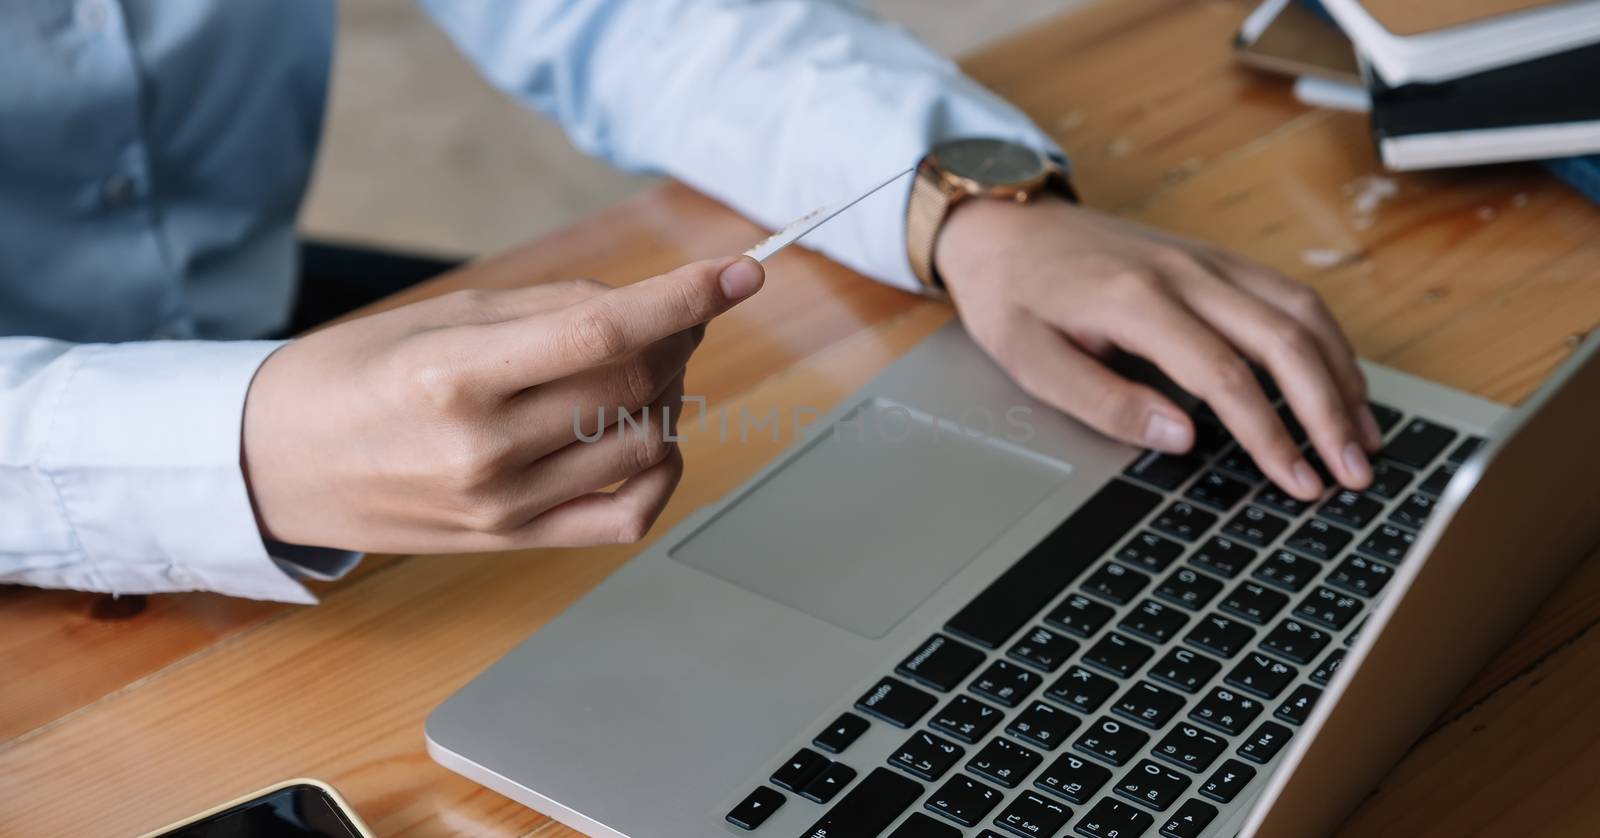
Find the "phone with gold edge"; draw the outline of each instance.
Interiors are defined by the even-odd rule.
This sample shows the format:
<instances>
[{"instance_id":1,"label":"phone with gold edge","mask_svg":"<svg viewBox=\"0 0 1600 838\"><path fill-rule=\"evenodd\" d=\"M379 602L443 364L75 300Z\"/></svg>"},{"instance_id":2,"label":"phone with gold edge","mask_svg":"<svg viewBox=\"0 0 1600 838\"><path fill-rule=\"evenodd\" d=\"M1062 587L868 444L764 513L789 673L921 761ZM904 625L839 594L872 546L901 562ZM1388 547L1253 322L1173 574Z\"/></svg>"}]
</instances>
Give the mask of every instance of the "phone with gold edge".
<instances>
[{"instance_id":1,"label":"phone with gold edge","mask_svg":"<svg viewBox=\"0 0 1600 838\"><path fill-rule=\"evenodd\" d=\"M281 782L212 808L179 822L146 834L142 838L277 838L285 836L296 838L373 838L372 834L353 809L333 787L321 781L308 778L298 778Z\"/></svg>"}]
</instances>

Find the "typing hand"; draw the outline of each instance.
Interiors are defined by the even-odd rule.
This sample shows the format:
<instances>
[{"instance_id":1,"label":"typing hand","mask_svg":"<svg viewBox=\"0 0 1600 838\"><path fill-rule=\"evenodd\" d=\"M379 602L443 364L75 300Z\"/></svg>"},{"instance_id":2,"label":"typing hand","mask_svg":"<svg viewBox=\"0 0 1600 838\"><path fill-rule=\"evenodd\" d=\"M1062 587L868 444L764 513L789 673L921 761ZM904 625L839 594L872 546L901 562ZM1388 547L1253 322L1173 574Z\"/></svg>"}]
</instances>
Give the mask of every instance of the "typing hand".
<instances>
[{"instance_id":1,"label":"typing hand","mask_svg":"<svg viewBox=\"0 0 1600 838\"><path fill-rule=\"evenodd\" d=\"M985 199L958 206L937 242L935 261L970 334L1025 390L1107 434L1144 447L1180 453L1194 444L1194 424L1176 405L1150 388L1119 377L1100 362L1117 348L1151 360L1179 385L1207 402L1268 477L1299 499L1314 499L1323 487L1247 367L1246 358L1268 369L1336 480L1350 488L1364 488L1373 478L1367 456L1381 444L1381 433L1366 403L1366 384L1349 344L1315 292L1276 273L1216 249L1139 227L1053 198L1025 205Z\"/></svg>"},{"instance_id":2,"label":"typing hand","mask_svg":"<svg viewBox=\"0 0 1600 838\"><path fill-rule=\"evenodd\" d=\"M249 390L244 417L243 462L263 536L282 542L376 552L458 552L635 541L654 523L682 474L682 458L661 422L664 407L679 415L685 365L701 338L704 323L760 289L765 274L753 260L726 258L695 263L617 290L593 281L556 283L509 291L462 291L327 328L284 346L265 361ZM649 413L647 432L616 424L619 410ZM600 491L622 480L614 493Z\"/></svg>"}]
</instances>

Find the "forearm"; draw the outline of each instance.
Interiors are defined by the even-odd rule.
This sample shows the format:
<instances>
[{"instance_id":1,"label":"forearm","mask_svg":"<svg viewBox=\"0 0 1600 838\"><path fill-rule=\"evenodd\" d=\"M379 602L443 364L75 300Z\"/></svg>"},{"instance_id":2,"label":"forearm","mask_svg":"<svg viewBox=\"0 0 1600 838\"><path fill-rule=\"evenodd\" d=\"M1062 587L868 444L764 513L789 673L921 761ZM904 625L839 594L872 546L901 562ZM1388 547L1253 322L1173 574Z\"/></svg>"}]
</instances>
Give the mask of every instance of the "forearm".
<instances>
[{"instance_id":1,"label":"forearm","mask_svg":"<svg viewBox=\"0 0 1600 838\"><path fill-rule=\"evenodd\" d=\"M429 4L440 21L497 85L561 122L578 147L629 168L666 171L768 226L777 226L818 206L836 202L916 163L937 140L958 136L991 135L1053 150L1053 143L1024 116L897 27L876 18L858 4L815 0L716 3L666 0L611 0L578 4L526 3L479 4L470 13L457 4ZM809 237L807 243L876 278L907 288L917 287L905 259L904 217L909 181L879 194Z\"/></svg>"}]
</instances>

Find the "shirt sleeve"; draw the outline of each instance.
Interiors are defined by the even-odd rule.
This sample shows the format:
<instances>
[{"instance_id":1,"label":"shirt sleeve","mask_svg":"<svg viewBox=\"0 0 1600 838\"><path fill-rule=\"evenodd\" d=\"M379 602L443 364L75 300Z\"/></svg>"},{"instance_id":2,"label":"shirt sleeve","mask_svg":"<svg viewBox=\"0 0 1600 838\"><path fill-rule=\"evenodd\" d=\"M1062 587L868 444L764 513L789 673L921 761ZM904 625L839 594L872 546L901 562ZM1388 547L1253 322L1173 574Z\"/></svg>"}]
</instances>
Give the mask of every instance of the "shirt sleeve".
<instances>
[{"instance_id":1,"label":"shirt sleeve","mask_svg":"<svg viewBox=\"0 0 1600 838\"><path fill-rule=\"evenodd\" d=\"M628 169L666 172L771 228L860 192L913 165L940 139L984 135L1017 141L1059 157L1060 149L1025 116L898 27L875 17L857 0L590 0L580 3L545 0L420 1L489 80L526 104L558 120L578 148ZM806 238L809 245L878 280L909 289L919 287L906 260L904 221L911 179L884 190Z\"/></svg>"},{"instance_id":2,"label":"shirt sleeve","mask_svg":"<svg viewBox=\"0 0 1600 838\"><path fill-rule=\"evenodd\" d=\"M259 366L280 342L162 342L109 345L75 344L36 338L0 338L0 582L125 594L206 590L237 596L309 604L316 600L280 563L272 558L259 533L240 465L241 423L246 392ZM354 560L332 561L308 573L315 576L347 569Z\"/></svg>"}]
</instances>

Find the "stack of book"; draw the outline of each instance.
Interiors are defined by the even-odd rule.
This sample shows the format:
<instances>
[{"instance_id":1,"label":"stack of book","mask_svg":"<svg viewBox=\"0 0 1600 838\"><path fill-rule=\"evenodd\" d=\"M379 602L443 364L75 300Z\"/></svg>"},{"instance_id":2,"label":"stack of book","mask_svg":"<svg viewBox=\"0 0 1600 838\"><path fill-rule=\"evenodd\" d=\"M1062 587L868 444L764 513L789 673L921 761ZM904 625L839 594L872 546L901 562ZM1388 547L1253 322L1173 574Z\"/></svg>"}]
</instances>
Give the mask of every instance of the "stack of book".
<instances>
[{"instance_id":1,"label":"stack of book","mask_svg":"<svg viewBox=\"0 0 1600 838\"><path fill-rule=\"evenodd\" d=\"M1298 78L1296 93L1316 104L1370 111L1373 136L1384 165L1397 171L1537 159L1592 199L1600 203L1600 0L1265 0L1243 24L1235 43L1237 57L1249 65Z\"/></svg>"}]
</instances>

